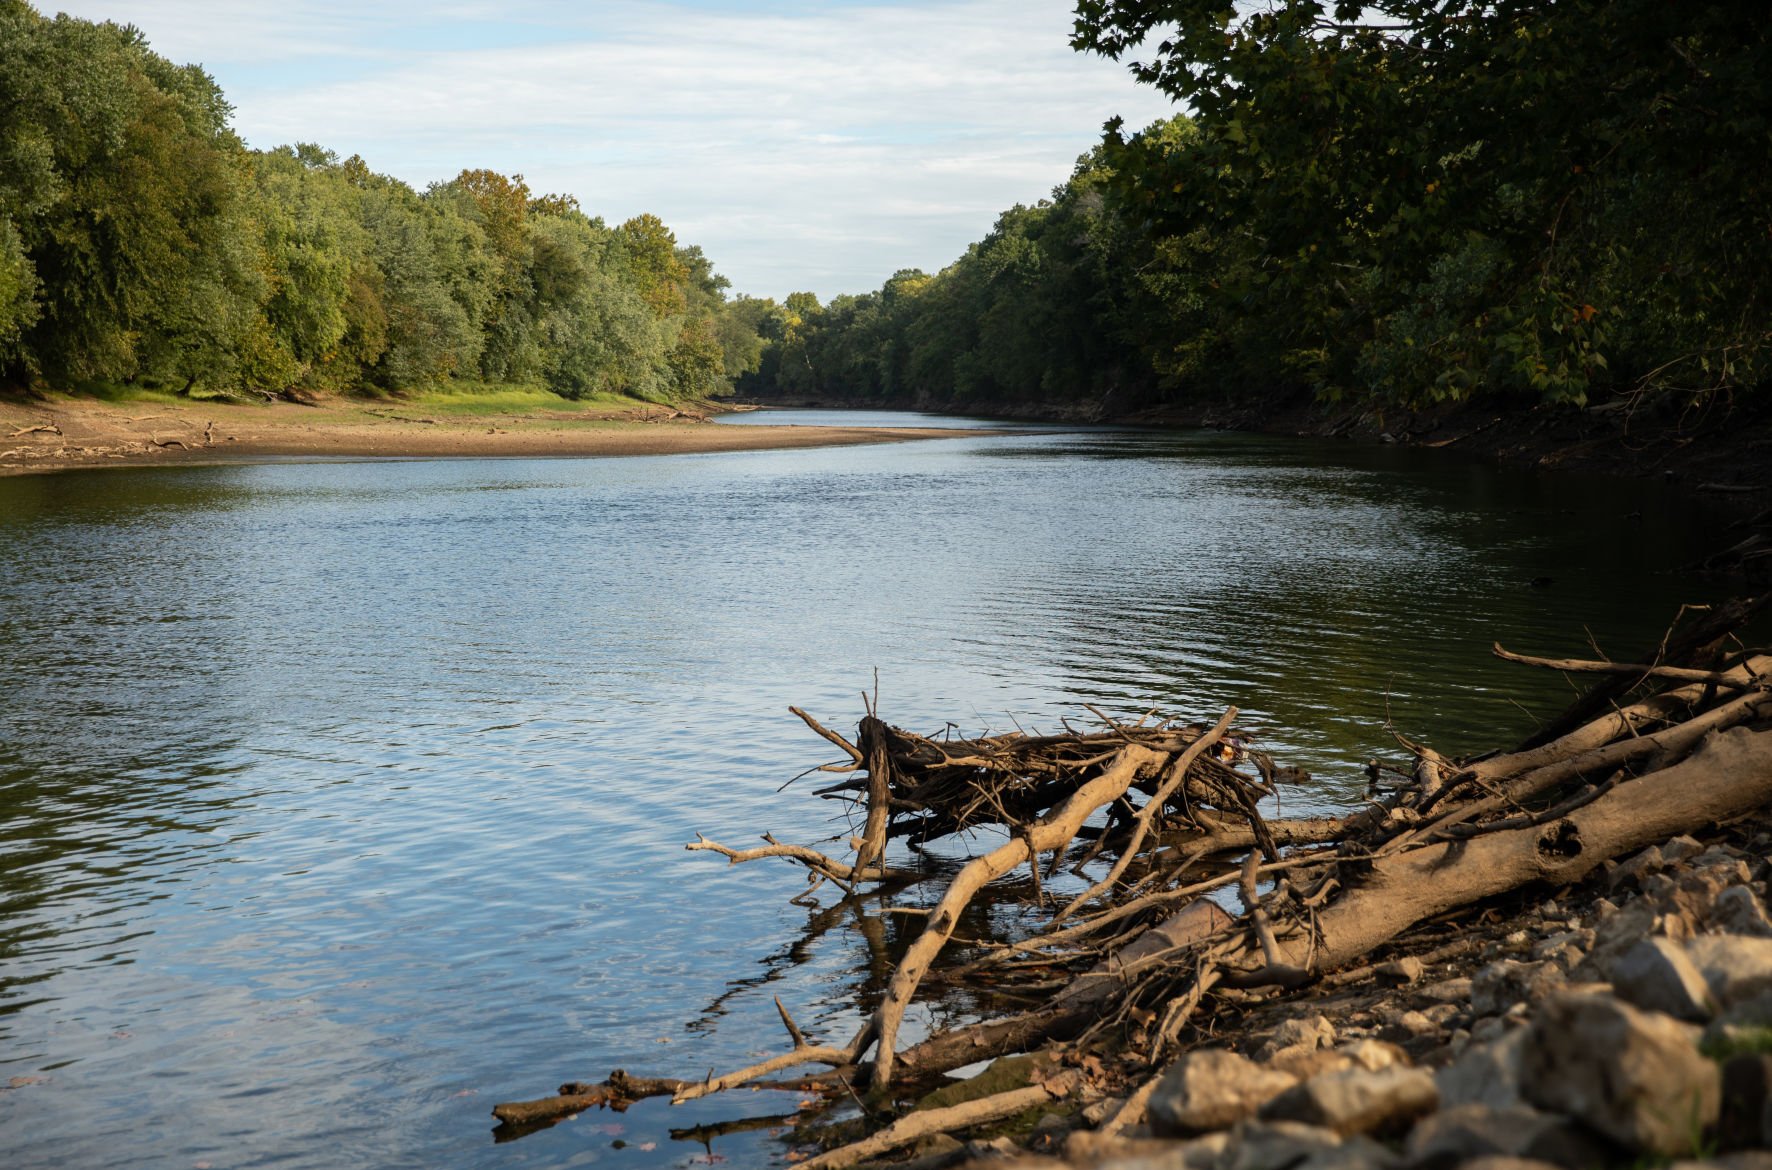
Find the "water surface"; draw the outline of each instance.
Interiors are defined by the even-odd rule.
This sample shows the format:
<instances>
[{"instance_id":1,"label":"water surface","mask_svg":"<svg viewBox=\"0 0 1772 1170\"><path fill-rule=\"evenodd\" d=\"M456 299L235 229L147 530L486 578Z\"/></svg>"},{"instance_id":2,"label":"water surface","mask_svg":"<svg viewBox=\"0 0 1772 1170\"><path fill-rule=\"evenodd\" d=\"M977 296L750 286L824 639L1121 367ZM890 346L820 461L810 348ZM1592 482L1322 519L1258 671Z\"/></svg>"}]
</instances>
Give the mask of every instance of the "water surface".
<instances>
[{"instance_id":1,"label":"water surface","mask_svg":"<svg viewBox=\"0 0 1772 1170\"><path fill-rule=\"evenodd\" d=\"M0 1154L7 1167L679 1166L711 1154L748 1166L775 1152L765 1133L673 1142L668 1129L784 1109L774 1094L586 1117L512 1144L491 1141L490 1105L614 1069L691 1076L781 1047L771 996L779 993L809 1030L844 1038L854 989L889 966L904 925L788 904L804 882L790 867L732 867L681 848L699 830L741 844L763 831L812 842L847 832L834 807L781 784L830 752L784 711L790 702L851 728L876 677L884 717L922 731L1053 727L1087 703L1210 718L1235 701L1277 754L1317 777L1287 796L1287 811L1343 806L1359 797L1364 759L1393 751L1383 721L1451 752L1509 744L1568 693L1565 681L1488 658L1492 639L1524 651L1635 653L1707 586L1679 569L1714 547L1714 526L1648 486L1526 474L1438 454L1217 434L1053 430L872 447L626 459L360 462L95 471L0 480Z\"/></svg>"}]
</instances>

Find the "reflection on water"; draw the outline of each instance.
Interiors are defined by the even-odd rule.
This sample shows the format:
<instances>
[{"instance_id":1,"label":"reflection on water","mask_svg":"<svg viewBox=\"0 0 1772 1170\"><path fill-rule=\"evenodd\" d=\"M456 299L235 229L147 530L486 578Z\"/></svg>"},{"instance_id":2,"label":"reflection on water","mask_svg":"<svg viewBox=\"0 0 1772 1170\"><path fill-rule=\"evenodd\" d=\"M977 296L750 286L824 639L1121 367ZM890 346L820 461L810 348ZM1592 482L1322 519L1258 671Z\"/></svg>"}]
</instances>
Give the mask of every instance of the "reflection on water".
<instances>
[{"instance_id":1,"label":"reflection on water","mask_svg":"<svg viewBox=\"0 0 1772 1170\"><path fill-rule=\"evenodd\" d=\"M820 912L787 903L804 883L789 867L731 869L680 848L699 829L734 841L762 830L809 841L846 833L831 807L781 783L827 753L784 708L796 702L839 726L853 721L877 668L884 715L919 730L1049 727L1087 702L1210 718L1235 701L1277 755L1316 774L1287 811L1343 805L1361 792L1360 762L1390 748L1382 721L1453 752L1508 743L1567 693L1564 681L1489 659L1491 639L1533 652L1636 651L1704 587L1676 570L1714 546L1712 531L1648 487L1528 475L1421 453L1223 435L1049 431L884 447L638 459L300 464L94 472L0 481L0 1123L8 1166L527 1166L679 1164L702 1148L668 1131L783 1111L770 1094L588 1117L507 1146L488 1140L490 1105L612 1069L691 1074L780 1047L771 995L824 1036L848 1031L855 988L887 969L916 926L855 906ZM714 1150L743 1164L771 1149L762 1132L719 1136ZM1005 930L985 909L969 931Z\"/></svg>"}]
</instances>

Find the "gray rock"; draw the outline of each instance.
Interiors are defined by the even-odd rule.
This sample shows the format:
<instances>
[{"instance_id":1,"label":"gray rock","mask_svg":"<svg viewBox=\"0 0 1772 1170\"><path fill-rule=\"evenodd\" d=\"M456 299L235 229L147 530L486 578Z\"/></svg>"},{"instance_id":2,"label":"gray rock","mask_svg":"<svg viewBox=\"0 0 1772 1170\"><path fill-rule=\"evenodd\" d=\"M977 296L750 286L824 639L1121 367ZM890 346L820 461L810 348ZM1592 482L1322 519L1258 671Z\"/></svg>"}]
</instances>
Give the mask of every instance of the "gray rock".
<instances>
[{"instance_id":1,"label":"gray rock","mask_svg":"<svg viewBox=\"0 0 1772 1170\"><path fill-rule=\"evenodd\" d=\"M1443 1107L1463 1105L1481 1105L1497 1108L1519 1105L1521 1101L1521 1060L1525 1038L1525 1028L1517 1028L1488 1043L1479 1043L1474 1039L1453 1062L1434 1075Z\"/></svg>"},{"instance_id":2,"label":"gray rock","mask_svg":"<svg viewBox=\"0 0 1772 1170\"><path fill-rule=\"evenodd\" d=\"M1610 890L1630 882L1640 882L1643 878L1664 868L1667 863L1661 848L1657 846L1650 846L1628 859L1609 868L1606 879Z\"/></svg>"},{"instance_id":3,"label":"gray rock","mask_svg":"<svg viewBox=\"0 0 1772 1170\"><path fill-rule=\"evenodd\" d=\"M1695 937L1686 944L1686 951L1704 977L1716 1002L1725 1008L1741 1003L1772 990L1772 939L1732 935L1713 934Z\"/></svg>"},{"instance_id":4,"label":"gray rock","mask_svg":"<svg viewBox=\"0 0 1772 1170\"><path fill-rule=\"evenodd\" d=\"M1499 1015L1518 1003L1534 1002L1562 981L1562 972L1546 962L1525 963L1503 959L1485 966L1472 977L1471 998L1472 1011L1477 1017Z\"/></svg>"},{"instance_id":5,"label":"gray rock","mask_svg":"<svg viewBox=\"0 0 1772 1170\"><path fill-rule=\"evenodd\" d=\"M1522 1093L1528 1103L1575 1117L1633 1151L1672 1156L1689 1154L1720 1111L1720 1076L1716 1066L1697 1052L1697 1030L1666 1015L1642 1012L1606 995L1555 996L1542 1005L1526 1034L1521 1056Z\"/></svg>"},{"instance_id":6,"label":"gray rock","mask_svg":"<svg viewBox=\"0 0 1772 1170\"><path fill-rule=\"evenodd\" d=\"M1536 1159L1565 1166L1605 1165L1611 1153L1585 1129L1564 1116L1542 1113L1523 1106L1496 1108L1480 1105L1465 1105L1442 1110L1422 1120L1409 1135L1405 1148L1406 1159L1415 1170L1450 1170L1475 1158L1497 1155Z\"/></svg>"},{"instance_id":7,"label":"gray rock","mask_svg":"<svg viewBox=\"0 0 1772 1170\"><path fill-rule=\"evenodd\" d=\"M1230 1144L1219 1164L1222 1170L1387 1170L1400 1164L1397 1156L1380 1144L1362 1136L1344 1138L1326 1129L1298 1123L1276 1121L1243 1123L1233 1132Z\"/></svg>"},{"instance_id":8,"label":"gray rock","mask_svg":"<svg viewBox=\"0 0 1772 1170\"><path fill-rule=\"evenodd\" d=\"M1294 1076L1257 1065L1241 1055L1222 1049L1202 1049L1185 1054L1164 1075L1151 1095L1147 1110L1153 1131L1166 1136L1190 1135L1228 1128L1255 1113L1264 1104L1296 1083Z\"/></svg>"},{"instance_id":9,"label":"gray rock","mask_svg":"<svg viewBox=\"0 0 1772 1170\"><path fill-rule=\"evenodd\" d=\"M1667 1014L1692 1022L1704 1022L1715 1013L1716 1006L1704 976L1680 946L1665 938L1643 939L1612 963L1612 981L1618 995L1636 1007Z\"/></svg>"},{"instance_id":10,"label":"gray rock","mask_svg":"<svg viewBox=\"0 0 1772 1170\"><path fill-rule=\"evenodd\" d=\"M1571 971L1583 959L1595 940L1595 931L1586 929L1575 929L1558 932L1539 941L1532 949L1532 957L1536 960L1553 962L1563 971Z\"/></svg>"},{"instance_id":11,"label":"gray rock","mask_svg":"<svg viewBox=\"0 0 1772 1170\"><path fill-rule=\"evenodd\" d=\"M1736 885L1725 889L1715 899L1710 912L1710 922L1716 928L1730 934L1762 938L1772 938L1772 922L1760 901L1749 887Z\"/></svg>"},{"instance_id":12,"label":"gray rock","mask_svg":"<svg viewBox=\"0 0 1772 1170\"><path fill-rule=\"evenodd\" d=\"M1268 1045L1274 1051L1302 1046L1308 1050L1333 1047L1336 1039L1334 1026L1324 1016L1316 1015L1304 1018L1285 1020L1276 1028Z\"/></svg>"},{"instance_id":13,"label":"gray rock","mask_svg":"<svg viewBox=\"0 0 1772 1170\"><path fill-rule=\"evenodd\" d=\"M1437 1107L1439 1098L1433 1076L1422 1070L1394 1066L1374 1071L1356 1067L1324 1074L1287 1090L1263 1106L1260 1115L1264 1120L1298 1122L1331 1130L1343 1135L1391 1131Z\"/></svg>"},{"instance_id":14,"label":"gray rock","mask_svg":"<svg viewBox=\"0 0 1772 1170\"><path fill-rule=\"evenodd\" d=\"M1380 965L1374 973L1381 979L1406 985L1419 982L1424 977L1425 969L1420 959L1412 956Z\"/></svg>"},{"instance_id":15,"label":"gray rock","mask_svg":"<svg viewBox=\"0 0 1772 1170\"><path fill-rule=\"evenodd\" d=\"M1467 1002L1471 994L1471 980L1466 977L1459 977L1429 984L1413 989L1412 994L1416 999L1423 999L1436 1003L1452 1003L1457 1004Z\"/></svg>"},{"instance_id":16,"label":"gray rock","mask_svg":"<svg viewBox=\"0 0 1772 1170\"><path fill-rule=\"evenodd\" d=\"M1675 864L1700 855L1705 852L1705 847L1695 839L1689 836L1682 835L1671 839L1658 848L1666 864Z\"/></svg>"},{"instance_id":17,"label":"gray rock","mask_svg":"<svg viewBox=\"0 0 1772 1170\"><path fill-rule=\"evenodd\" d=\"M1095 1170L1217 1170L1229 1145L1229 1134L1220 1133L1205 1136L1185 1143L1165 1141L1157 1142L1117 1143L1118 1148L1101 1150L1088 1143L1067 1143L1065 1150L1067 1159Z\"/></svg>"},{"instance_id":18,"label":"gray rock","mask_svg":"<svg viewBox=\"0 0 1772 1170\"><path fill-rule=\"evenodd\" d=\"M1613 913L1603 917L1595 928L1595 939L1586 957L1571 974L1571 978L1609 980L1613 961L1642 939L1652 934L1657 920L1657 909L1646 899L1639 898L1628 902Z\"/></svg>"}]
</instances>

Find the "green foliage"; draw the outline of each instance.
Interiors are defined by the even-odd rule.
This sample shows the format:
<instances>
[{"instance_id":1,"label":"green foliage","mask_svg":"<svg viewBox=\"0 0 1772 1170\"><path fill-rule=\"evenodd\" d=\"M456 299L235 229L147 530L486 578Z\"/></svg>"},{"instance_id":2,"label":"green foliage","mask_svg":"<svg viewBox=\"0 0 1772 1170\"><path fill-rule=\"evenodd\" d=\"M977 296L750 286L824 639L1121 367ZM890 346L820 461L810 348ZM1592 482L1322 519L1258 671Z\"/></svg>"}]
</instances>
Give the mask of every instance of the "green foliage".
<instances>
[{"instance_id":1,"label":"green foliage","mask_svg":"<svg viewBox=\"0 0 1772 1170\"><path fill-rule=\"evenodd\" d=\"M65 386L95 380L195 392L327 390L406 394L463 380L542 385L575 398L617 393L655 399L728 392L735 377L759 364L763 312L731 310L721 278L698 248L681 245L657 217L640 215L615 231L584 215L571 195L533 195L521 177L470 168L424 192L311 144L248 152L228 128L229 108L213 81L197 67L174 65L151 52L132 27L42 16L20 0L0 0L0 379Z\"/></svg>"}]
</instances>

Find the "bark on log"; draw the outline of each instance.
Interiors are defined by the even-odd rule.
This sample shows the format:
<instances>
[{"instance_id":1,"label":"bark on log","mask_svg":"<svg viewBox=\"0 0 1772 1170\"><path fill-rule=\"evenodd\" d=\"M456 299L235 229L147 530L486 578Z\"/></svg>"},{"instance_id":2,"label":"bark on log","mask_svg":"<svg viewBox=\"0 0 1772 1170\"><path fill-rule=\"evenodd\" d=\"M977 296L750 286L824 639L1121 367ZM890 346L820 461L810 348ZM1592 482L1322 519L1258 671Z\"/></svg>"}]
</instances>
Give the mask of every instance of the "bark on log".
<instances>
[{"instance_id":1,"label":"bark on log","mask_svg":"<svg viewBox=\"0 0 1772 1170\"><path fill-rule=\"evenodd\" d=\"M1739 817L1772 802L1772 730L1736 729L1714 733L1684 762L1619 785L1603 797L1551 825L1493 833L1473 840L1446 843L1377 859L1355 887L1317 914L1317 938L1295 932L1279 942L1285 962L1318 972L1351 963L1424 919L1536 882L1557 886L1576 883L1604 862L1668 838ZM1267 965L1259 947L1246 942L1234 965L1254 974Z\"/></svg>"},{"instance_id":2,"label":"bark on log","mask_svg":"<svg viewBox=\"0 0 1772 1170\"><path fill-rule=\"evenodd\" d=\"M920 1138L1004 1120L1034 1108L1065 1098L1081 1084L1081 1076L1074 1071L1067 1071L1044 1083L1002 1093L947 1107L910 1113L884 1129L858 1142L829 1151L800 1164L803 1170L840 1170L910 1144Z\"/></svg>"}]
</instances>

